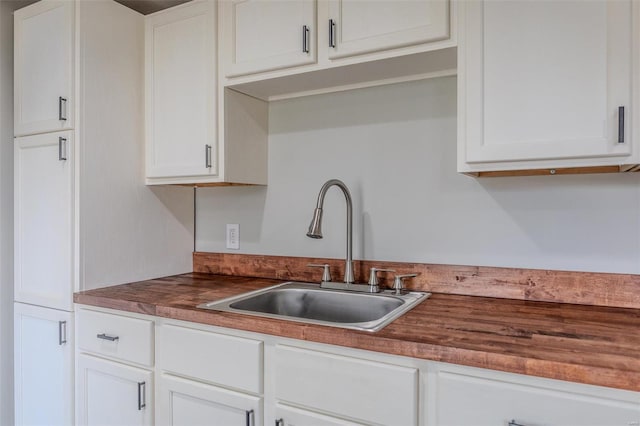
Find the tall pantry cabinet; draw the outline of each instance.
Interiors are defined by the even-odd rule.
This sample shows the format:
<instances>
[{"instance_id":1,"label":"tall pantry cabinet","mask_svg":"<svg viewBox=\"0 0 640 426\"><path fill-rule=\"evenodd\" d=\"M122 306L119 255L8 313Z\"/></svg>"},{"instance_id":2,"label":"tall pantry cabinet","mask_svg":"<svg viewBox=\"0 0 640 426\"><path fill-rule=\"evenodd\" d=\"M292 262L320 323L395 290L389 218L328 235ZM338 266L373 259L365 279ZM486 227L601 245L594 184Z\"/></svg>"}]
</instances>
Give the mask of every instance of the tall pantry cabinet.
<instances>
[{"instance_id":1,"label":"tall pantry cabinet","mask_svg":"<svg viewBox=\"0 0 640 426\"><path fill-rule=\"evenodd\" d=\"M143 16L111 0L75 1L42 0L15 12L14 81L15 130L14 159L15 268L14 283L15 418L17 424L74 425L73 341L74 337L73 292L81 290L191 271L192 223L192 194L188 188L147 188L144 183L143 91L144 23Z\"/></svg>"}]
</instances>

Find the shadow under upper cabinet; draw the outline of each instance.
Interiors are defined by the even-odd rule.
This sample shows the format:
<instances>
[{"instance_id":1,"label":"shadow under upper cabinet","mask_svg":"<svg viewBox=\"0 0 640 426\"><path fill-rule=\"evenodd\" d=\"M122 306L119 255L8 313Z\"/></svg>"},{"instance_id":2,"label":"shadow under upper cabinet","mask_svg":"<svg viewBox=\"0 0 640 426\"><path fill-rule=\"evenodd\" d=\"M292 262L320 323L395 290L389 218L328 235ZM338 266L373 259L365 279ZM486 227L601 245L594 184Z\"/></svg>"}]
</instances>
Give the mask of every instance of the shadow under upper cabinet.
<instances>
[{"instance_id":1,"label":"shadow under upper cabinet","mask_svg":"<svg viewBox=\"0 0 640 426\"><path fill-rule=\"evenodd\" d=\"M114 0L144 15L146 15L162 10L190 1L191 0Z\"/></svg>"}]
</instances>

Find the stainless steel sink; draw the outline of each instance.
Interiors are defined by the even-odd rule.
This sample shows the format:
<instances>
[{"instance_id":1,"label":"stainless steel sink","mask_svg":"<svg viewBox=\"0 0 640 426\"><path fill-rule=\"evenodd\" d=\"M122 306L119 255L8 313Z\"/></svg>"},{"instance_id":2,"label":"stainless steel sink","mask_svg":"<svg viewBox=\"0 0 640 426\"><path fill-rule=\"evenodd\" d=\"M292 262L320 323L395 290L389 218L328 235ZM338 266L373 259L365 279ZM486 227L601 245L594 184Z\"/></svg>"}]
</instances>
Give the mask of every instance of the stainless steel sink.
<instances>
[{"instance_id":1,"label":"stainless steel sink","mask_svg":"<svg viewBox=\"0 0 640 426\"><path fill-rule=\"evenodd\" d=\"M319 284L288 282L260 290L217 301L199 305L200 308L274 318L367 331L378 331L428 297L430 293L414 292L397 295L390 291L375 294L361 293L325 289L321 289Z\"/></svg>"}]
</instances>

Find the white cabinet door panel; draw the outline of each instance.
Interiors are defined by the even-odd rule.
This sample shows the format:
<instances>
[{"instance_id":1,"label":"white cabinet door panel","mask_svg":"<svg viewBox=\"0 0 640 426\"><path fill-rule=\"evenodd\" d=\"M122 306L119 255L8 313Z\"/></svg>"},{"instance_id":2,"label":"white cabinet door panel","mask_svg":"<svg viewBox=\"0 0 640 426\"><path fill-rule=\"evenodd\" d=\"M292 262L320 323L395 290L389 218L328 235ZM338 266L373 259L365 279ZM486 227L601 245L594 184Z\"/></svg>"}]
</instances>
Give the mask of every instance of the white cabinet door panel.
<instances>
[{"instance_id":1,"label":"white cabinet door panel","mask_svg":"<svg viewBox=\"0 0 640 426\"><path fill-rule=\"evenodd\" d=\"M449 37L449 0L331 0L329 4L329 18L334 22L335 47L330 46L328 55L331 59L435 41Z\"/></svg>"},{"instance_id":2,"label":"white cabinet door panel","mask_svg":"<svg viewBox=\"0 0 640 426\"><path fill-rule=\"evenodd\" d=\"M158 424L169 426L198 426L202 425L247 426L262 425L262 398L252 396L169 375L164 374L160 377L158 399L159 415Z\"/></svg>"},{"instance_id":3,"label":"white cabinet door panel","mask_svg":"<svg viewBox=\"0 0 640 426\"><path fill-rule=\"evenodd\" d=\"M263 341L248 339L229 335L170 325L164 325L158 329L158 367L166 371L227 387L258 394L263 392ZM184 347L197 349L185 351Z\"/></svg>"},{"instance_id":4,"label":"white cabinet door panel","mask_svg":"<svg viewBox=\"0 0 640 426\"><path fill-rule=\"evenodd\" d=\"M214 2L207 1L190 4L152 16L146 20L146 129L147 133L146 172L147 177L164 177L216 175L218 171L216 86L217 82L217 72L216 11Z\"/></svg>"},{"instance_id":5,"label":"white cabinet door panel","mask_svg":"<svg viewBox=\"0 0 640 426\"><path fill-rule=\"evenodd\" d=\"M275 395L278 400L320 411L377 424L410 425L417 425L418 409L417 393L418 385L418 369L376 362L317 351L313 351L284 345L277 345L275 351L275 366L274 371Z\"/></svg>"},{"instance_id":6,"label":"white cabinet door panel","mask_svg":"<svg viewBox=\"0 0 640 426\"><path fill-rule=\"evenodd\" d=\"M477 376L454 371L439 371L435 391L437 418L436 424L440 426L486 426L505 425L512 420L519 424L526 425L601 426L627 426L640 419L640 400L629 402L615 399L612 395L606 395L604 389L600 392L587 392L589 386L572 384L575 390L569 391L558 389L551 385L535 384L528 384L519 381L514 377L510 380L505 374L494 372L496 376L492 379L490 370L483 370L482 374ZM611 394L624 391L608 390Z\"/></svg>"},{"instance_id":7,"label":"white cabinet door panel","mask_svg":"<svg viewBox=\"0 0 640 426\"><path fill-rule=\"evenodd\" d=\"M14 309L15 420L17 425L34 425L65 426L73 424L73 347L73 313L16 303Z\"/></svg>"},{"instance_id":8,"label":"white cabinet door panel","mask_svg":"<svg viewBox=\"0 0 640 426\"><path fill-rule=\"evenodd\" d=\"M15 170L15 190L14 197L15 221L14 225L15 233L15 300L65 310L72 311L73 275L73 258L72 254L73 228L73 142L72 132L59 132L16 138L14 150Z\"/></svg>"},{"instance_id":9,"label":"white cabinet door panel","mask_svg":"<svg viewBox=\"0 0 640 426\"><path fill-rule=\"evenodd\" d=\"M14 131L15 135L22 135L73 128L73 51L74 3L70 1L42 1L15 12L15 38L14 42L15 70L15 116Z\"/></svg>"},{"instance_id":10,"label":"white cabinet door panel","mask_svg":"<svg viewBox=\"0 0 640 426\"><path fill-rule=\"evenodd\" d=\"M317 55L316 24L316 0L269 1L259 0L231 0L221 2L221 23L224 43L225 73L227 77L308 64L316 62ZM305 37L304 33L305 25L308 31ZM303 42L306 37L306 47Z\"/></svg>"},{"instance_id":11,"label":"white cabinet door panel","mask_svg":"<svg viewBox=\"0 0 640 426\"><path fill-rule=\"evenodd\" d=\"M463 28L459 53L459 88L461 93L459 118L464 123L459 136L464 142L461 153L463 162L470 164L477 163L599 157L625 157L631 154L630 133L632 85L632 17L636 6L630 1L549 1L501 1L465 2L461 8ZM624 144L618 142L618 109L625 106Z\"/></svg>"},{"instance_id":12,"label":"white cabinet door panel","mask_svg":"<svg viewBox=\"0 0 640 426\"><path fill-rule=\"evenodd\" d=\"M119 426L140 426L153 424L153 375L151 371L133 367L84 354L78 356L77 392L78 396L78 424L92 426L102 425Z\"/></svg>"}]
</instances>

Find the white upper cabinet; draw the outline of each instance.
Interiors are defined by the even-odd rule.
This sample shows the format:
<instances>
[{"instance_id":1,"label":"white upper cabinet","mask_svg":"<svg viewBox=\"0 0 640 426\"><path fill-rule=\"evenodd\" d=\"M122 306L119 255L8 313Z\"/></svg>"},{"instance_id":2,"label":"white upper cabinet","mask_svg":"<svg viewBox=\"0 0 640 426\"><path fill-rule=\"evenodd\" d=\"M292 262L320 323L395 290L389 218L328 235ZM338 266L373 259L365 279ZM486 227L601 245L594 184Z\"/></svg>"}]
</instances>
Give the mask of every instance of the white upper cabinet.
<instances>
[{"instance_id":1,"label":"white upper cabinet","mask_svg":"<svg viewBox=\"0 0 640 426\"><path fill-rule=\"evenodd\" d=\"M303 0L281 1L249 0L219 1L219 24L221 28L221 84L243 93L268 101L350 89L401 81L455 74L456 62L456 39L455 22L457 3L446 0Z\"/></svg>"},{"instance_id":2,"label":"white upper cabinet","mask_svg":"<svg viewBox=\"0 0 640 426\"><path fill-rule=\"evenodd\" d=\"M196 2L167 13L156 14L146 19L146 135L147 139L146 172L148 178L180 176L216 175L218 170L216 85L217 81L216 52L216 10L214 2Z\"/></svg>"},{"instance_id":3,"label":"white upper cabinet","mask_svg":"<svg viewBox=\"0 0 640 426\"><path fill-rule=\"evenodd\" d=\"M15 301L50 307L69 311L72 310L73 278L73 154L73 143L72 132L67 131L16 138L14 148L15 170L14 214L15 222L15 279Z\"/></svg>"},{"instance_id":4,"label":"white upper cabinet","mask_svg":"<svg viewBox=\"0 0 640 426\"><path fill-rule=\"evenodd\" d=\"M413 0L391 1L367 0L330 0L329 5L329 20L328 24L329 40L329 58L333 59L343 57L413 45L443 39L449 37L449 2L445 0Z\"/></svg>"},{"instance_id":5,"label":"white upper cabinet","mask_svg":"<svg viewBox=\"0 0 640 426\"><path fill-rule=\"evenodd\" d=\"M268 109L267 103L231 90L218 90L217 3L212 0L197 0L149 15L145 20L145 75L146 181L147 185L164 184L182 184L215 185L231 183L252 184L266 184ZM252 39L261 40L256 34L252 31Z\"/></svg>"},{"instance_id":6,"label":"white upper cabinet","mask_svg":"<svg viewBox=\"0 0 640 426\"><path fill-rule=\"evenodd\" d=\"M74 9L74 3L70 1L45 0L29 8L22 9L15 12L15 25L14 54L15 58L14 129L15 135L25 135L73 128L73 101Z\"/></svg>"},{"instance_id":7,"label":"white upper cabinet","mask_svg":"<svg viewBox=\"0 0 640 426\"><path fill-rule=\"evenodd\" d=\"M226 76L235 76L282 68L315 63L317 56L316 0L275 1L253 0L231 0L220 2L222 38L225 42L223 48L227 50L224 55Z\"/></svg>"},{"instance_id":8,"label":"white upper cabinet","mask_svg":"<svg viewBox=\"0 0 640 426\"><path fill-rule=\"evenodd\" d=\"M637 70L632 69L637 51L637 36L634 27L640 7L635 1L504 1L461 1L459 13L460 31L458 57L458 119L459 125L458 170L462 172L602 166L636 163L638 155L632 148L632 123L637 119L633 109L637 96Z\"/></svg>"}]
</instances>

